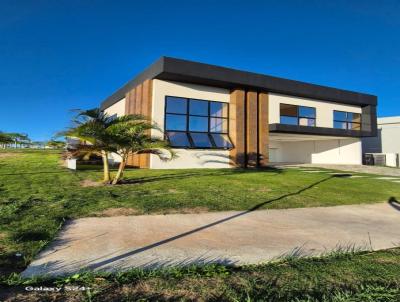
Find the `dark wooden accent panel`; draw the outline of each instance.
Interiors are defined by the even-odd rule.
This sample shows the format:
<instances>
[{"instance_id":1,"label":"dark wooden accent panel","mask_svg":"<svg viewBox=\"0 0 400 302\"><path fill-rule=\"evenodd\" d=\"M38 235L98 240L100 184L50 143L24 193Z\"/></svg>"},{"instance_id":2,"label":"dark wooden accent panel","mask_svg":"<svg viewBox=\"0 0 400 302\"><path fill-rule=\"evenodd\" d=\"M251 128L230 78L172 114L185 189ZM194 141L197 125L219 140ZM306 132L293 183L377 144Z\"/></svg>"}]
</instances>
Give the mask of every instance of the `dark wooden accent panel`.
<instances>
[{"instance_id":1,"label":"dark wooden accent panel","mask_svg":"<svg viewBox=\"0 0 400 302\"><path fill-rule=\"evenodd\" d=\"M240 89L236 89L231 92L230 96L230 100L229 127L229 134L233 144L234 148L230 151L231 165L238 167L245 167L246 163L246 159L245 126L245 91Z\"/></svg>"},{"instance_id":2,"label":"dark wooden accent panel","mask_svg":"<svg viewBox=\"0 0 400 302\"><path fill-rule=\"evenodd\" d=\"M142 103L141 114L151 119L152 119L152 80L147 80L143 83L142 92ZM140 168L150 168L150 154L141 154L140 157ZM152 131L148 131L149 136L150 135Z\"/></svg>"},{"instance_id":3,"label":"dark wooden accent panel","mask_svg":"<svg viewBox=\"0 0 400 302\"><path fill-rule=\"evenodd\" d=\"M126 114L138 114L143 115L152 120L152 107L152 80L147 80L142 83L138 85L126 94ZM150 154L145 154L135 155L131 154L128 159L128 165L130 166L142 168L150 168Z\"/></svg>"},{"instance_id":4,"label":"dark wooden accent panel","mask_svg":"<svg viewBox=\"0 0 400 302\"><path fill-rule=\"evenodd\" d=\"M258 147L259 161L258 165L261 167L267 166L269 159L269 147L268 149L269 143L269 97L267 93L259 93L258 98Z\"/></svg>"},{"instance_id":5,"label":"dark wooden accent panel","mask_svg":"<svg viewBox=\"0 0 400 302\"><path fill-rule=\"evenodd\" d=\"M258 121L258 97L257 92L250 91L247 92L246 105L246 133L247 141L246 139L247 147L247 167L256 167L258 160L258 125L257 127Z\"/></svg>"}]
</instances>

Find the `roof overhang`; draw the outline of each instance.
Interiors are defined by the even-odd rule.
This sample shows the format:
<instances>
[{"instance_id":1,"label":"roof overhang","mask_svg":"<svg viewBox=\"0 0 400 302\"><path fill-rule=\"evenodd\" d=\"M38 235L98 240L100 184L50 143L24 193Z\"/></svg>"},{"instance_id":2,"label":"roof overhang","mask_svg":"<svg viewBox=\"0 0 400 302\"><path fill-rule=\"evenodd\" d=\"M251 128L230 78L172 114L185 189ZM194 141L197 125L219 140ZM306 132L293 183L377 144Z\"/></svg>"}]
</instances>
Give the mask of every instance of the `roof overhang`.
<instances>
[{"instance_id":1,"label":"roof overhang","mask_svg":"<svg viewBox=\"0 0 400 302\"><path fill-rule=\"evenodd\" d=\"M204 85L231 89L238 88L259 91L265 91L308 98L331 102L335 102L344 104L362 106L377 106L377 97L373 95L345 90L281 78L271 76L212 65L168 57L162 57L144 71L102 102L101 107L104 110L120 100L134 87L148 79L157 79Z\"/></svg>"}]
</instances>

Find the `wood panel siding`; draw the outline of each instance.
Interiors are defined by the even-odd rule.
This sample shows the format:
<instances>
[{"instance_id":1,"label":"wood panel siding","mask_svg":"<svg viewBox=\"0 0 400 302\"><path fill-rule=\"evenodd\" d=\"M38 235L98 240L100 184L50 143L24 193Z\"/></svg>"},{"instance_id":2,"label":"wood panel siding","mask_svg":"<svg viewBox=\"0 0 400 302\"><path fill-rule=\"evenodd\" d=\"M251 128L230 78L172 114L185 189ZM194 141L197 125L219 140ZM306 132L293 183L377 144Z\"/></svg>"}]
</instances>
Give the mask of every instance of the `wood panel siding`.
<instances>
[{"instance_id":1,"label":"wood panel siding","mask_svg":"<svg viewBox=\"0 0 400 302\"><path fill-rule=\"evenodd\" d=\"M258 165L261 167L266 167L269 161L269 153L268 155L269 145L269 99L267 93L259 93L258 98Z\"/></svg>"},{"instance_id":2,"label":"wood panel siding","mask_svg":"<svg viewBox=\"0 0 400 302\"><path fill-rule=\"evenodd\" d=\"M245 139L246 135L245 130L245 94L244 90L238 89L232 91L230 95L229 120L229 135L232 141L234 148L230 150L230 154L231 164L236 167L245 167L246 163L246 144Z\"/></svg>"},{"instance_id":3,"label":"wood panel siding","mask_svg":"<svg viewBox=\"0 0 400 302\"><path fill-rule=\"evenodd\" d=\"M236 89L231 91L230 103L229 132L230 137L235 147L230 152L230 156L232 165L238 167L266 167L269 161L268 150L269 137L268 110L269 105L268 100L268 94L264 92L258 93L254 91L245 91L241 89Z\"/></svg>"},{"instance_id":4,"label":"wood panel siding","mask_svg":"<svg viewBox=\"0 0 400 302\"><path fill-rule=\"evenodd\" d=\"M138 114L143 115L151 119L152 103L152 80L146 80L146 81L138 85L131 90L126 94L126 114ZM131 166L141 168L150 168L150 154L141 154L137 155L133 154L128 157L128 165Z\"/></svg>"},{"instance_id":5,"label":"wood panel siding","mask_svg":"<svg viewBox=\"0 0 400 302\"><path fill-rule=\"evenodd\" d=\"M258 125L257 127L258 121L258 96L257 92L253 91L248 91L246 99L246 142L247 146L246 150L247 156L247 167L256 167L258 162Z\"/></svg>"},{"instance_id":6,"label":"wood panel siding","mask_svg":"<svg viewBox=\"0 0 400 302\"><path fill-rule=\"evenodd\" d=\"M148 80L143 83L142 92L142 105L141 114L151 119L152 119L152 80ZM150 168L150 154L141 154L140 157L140 167L143 168ZM151 136L151 130L147 130L147 134Z\"/></svg>"}]
</instances>

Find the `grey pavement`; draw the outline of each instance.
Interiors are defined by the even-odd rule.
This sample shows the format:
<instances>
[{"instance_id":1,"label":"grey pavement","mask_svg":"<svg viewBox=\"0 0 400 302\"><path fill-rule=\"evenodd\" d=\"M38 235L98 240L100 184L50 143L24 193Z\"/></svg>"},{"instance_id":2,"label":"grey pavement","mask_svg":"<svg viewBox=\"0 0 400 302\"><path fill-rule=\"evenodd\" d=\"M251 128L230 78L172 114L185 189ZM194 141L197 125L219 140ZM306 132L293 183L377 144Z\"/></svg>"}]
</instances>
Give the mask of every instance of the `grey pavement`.
<instances>
[{"instance_id":1,"label":"grey pavement","mask_svg":"<svg viewBox=\"0 0 400 302\"><path fill-rule=\"evenodd\" d=\"M395 168L379 166L356 165L344 165L324 164L298 164L300 165L295 165L293 166L312 168L321 168L338 170L351 172L366 173L371 174L391 176L395 176L400 177L400 168Z\"/></svg>"},{"instance_id":2,"label":"grey pavement","mask_svg":"<svg viewBox=\"0 0 400 302\"><path fill-rule=\"evenodd\" d=\"M400 245L400 204L395 202L391 204L386 203L362 205L276 210L261 210L250 212L216 212L196 214L151 215L77 219L68 223L62 230L56 240L37 257L23 273L25 277L40 275L60 275L69 274L83 270L108 271L125 270L133 267L150 268L180 265L211 263L217 262L234 265L255 264L292 254L301 255L317 255L337 249L345 249L351 247L362 249L383 249Z\"/></svg>"}]
</instances>

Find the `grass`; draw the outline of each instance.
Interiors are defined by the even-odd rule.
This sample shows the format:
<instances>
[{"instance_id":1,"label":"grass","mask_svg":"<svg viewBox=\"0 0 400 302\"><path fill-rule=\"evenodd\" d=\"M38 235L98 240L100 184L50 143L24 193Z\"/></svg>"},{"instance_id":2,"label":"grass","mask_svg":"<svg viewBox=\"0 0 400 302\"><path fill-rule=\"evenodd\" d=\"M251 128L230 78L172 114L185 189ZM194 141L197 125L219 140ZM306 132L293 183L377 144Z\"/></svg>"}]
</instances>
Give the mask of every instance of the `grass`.
<instances>
[{"instance_id":1,"label":"grass","mask_svg":"<svg viewBox=\"0 0 400 302\"><path fill-rule=\"evenodd\" d=\"M65 278L41 280L37 279L24 280L15 275L0 281L0 287L5 293L0 298L6 301L7 297L15 298L15 301L203 301L323 301L341 302L348 301L358 302L400 301L400 249L392 249L387 251L344 253L334 253L328 256L315 258L291 258L263 265L239 267L227 267L219 265L196 266L145 271L138 269L115 274L107 273L88 273L78 274ZM23 289L28 286L32 288L42 286L63 288L60 293L28 293ZM74 292L65 291L73 286L86 290Z\"/></svg>"},{"instance_id":2,"label":"grass","mask_svg":"<svg viewBox=\"0 0 400 302\"><path fill-rule=\"evenodd\" d=\"M110 208L129 208L143 214L176 212L197 209L213 211L232 210L247 210L255 207L264 208L286 208L343 205L347 204L370 203L386 201L391 197L400 198L400 185L389 181L360 178L348 179L335 177L325 173L305 173L295 169L279 170L243 170L229 169L207 170L128 170L125 175L127 184L115 186L83 187L79 184L86 179L98 181L102 176L101 170L91 167L78 171L71 171L61 167L59 151L23 150L4 153L0 153L0 221L0 274L24 268L44 245L51 241L65 220L92 215ZM21 253L22 257L16 257L15 253Z\"/></svg>"},{"instance_id":3,"label":"grass","mask_svg":"<svg viewBox=\"0 0 400 302\"><path fill-rule=\"evenodd\" d=\"M400 198L400 184L382 180L374 180L367 178L345 178L335 177L326 173L306 173L296 169L276 170L251 170L229 169L207 170L128 170L125 175L126 184L115 186L84 187L80 184L85 180L98 181L102 178L102 171L92 165L78 171L70 171L60 166L60 153L53 151L34 150L10 151L0 151L0 277L6 277L11 273L21 271L43 247L51 241L66 220L80 217L91 216L110 208L126 208L139 214L182 212L202 210L214 211L328 206L366 203L385 202L392 198ZM272 285L259 285L257 280L264 280L261 271L266 268L252 268L252 270L237 271L229 275L233 282L244 282L244 286L256 291L249 296L259 297L259 291L272 289ZM171 282L158 277L151 282L155 292L166 282ZM301 282L316 282L311 274ZM309 264L305 262L297 270L306 270ZM186 285L194 290L198 287L188 281ZM239 277L243 273L256 278ZM393 256L400 263L399 252ZM279 284L283 288L288 285L281 280ZM240 292L238 297L245 299L245 293ZM386 286L390 283L380 282L378 286ZM339 282L332 277L329 284ZM337 293L346 296L346 291ZM286 272L277 279L282 280ZM175 284L178 291L181 284ZM349 274L355 271L349 270ZM252 286L249 282L255 282Z\"/></svg>"}]
</instances>

